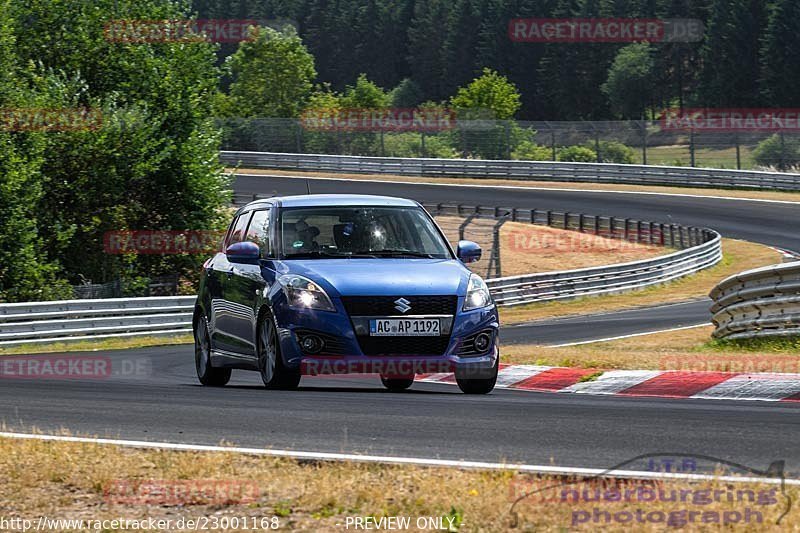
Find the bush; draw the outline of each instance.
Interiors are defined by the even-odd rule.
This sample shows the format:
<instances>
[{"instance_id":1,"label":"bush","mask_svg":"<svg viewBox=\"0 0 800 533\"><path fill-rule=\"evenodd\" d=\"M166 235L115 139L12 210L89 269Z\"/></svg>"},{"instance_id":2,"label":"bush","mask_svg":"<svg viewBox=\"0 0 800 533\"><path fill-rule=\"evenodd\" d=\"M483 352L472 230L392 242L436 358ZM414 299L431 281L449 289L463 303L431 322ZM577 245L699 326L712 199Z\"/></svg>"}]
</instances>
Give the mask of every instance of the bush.
<instances>
[{"instance_id":1,"label":"bush","mask_svg":"<svg viewBox=\"0 0 800 533\"><path fill-rule=\"evenodd\" d=\"M538 145L530 141L522 141L513 151L511 155L512 159L519 160L546 161L552 160L552 149L546 146Z\"/></svg>"},{"instance_id":2,"label":"bush","mask_svg":"<svg viewBox=\"0 0 800 533\"><path fill-rule=\"evenodd\" d=\"M451 146L449 137L445 135L439 135L433 136L429 135L425 137L425 150L422 149L422 137L420 133L412 132L384 135L384 144L385 152L388 157L419 157L442 158L450 159L459 157L458 152Z\"/></svg>"},{"instance_id":3,"label":"bush","mask_svg":"<svg viewBox=\"0 0 800 533\"><path fill-rule=\"evenodd\" d=\"M756 164L763 167L774 167L784 171L800 165L800 139L793 137L784 137L783 142L778 134L775 134L759 143L753 152L753 157Z\"/></svg>"},{"instance_id":4,"label":"bush","mask_svg":"<svg viewBox=\"0 0 800 533\"><path fill-rule=\"evenodd\" d=\"M558 153L557 160L563 162L585 162L589 163L593 162L597 162L597 154L593 149L582 146L571 146L569 147L561 148Z\"/></svg>"},{"instance_id":5,"label":"bush","mask_svg":"<svg viewBox=\"0 0 800 533\"><path fill-rule=\"evenodd\" d=\"M628 164L633 164L635 160L635 153L633 149L622 143L617 141L601 141L599 144L601 162L605 163Z\"/></svg>"}]
</instances>

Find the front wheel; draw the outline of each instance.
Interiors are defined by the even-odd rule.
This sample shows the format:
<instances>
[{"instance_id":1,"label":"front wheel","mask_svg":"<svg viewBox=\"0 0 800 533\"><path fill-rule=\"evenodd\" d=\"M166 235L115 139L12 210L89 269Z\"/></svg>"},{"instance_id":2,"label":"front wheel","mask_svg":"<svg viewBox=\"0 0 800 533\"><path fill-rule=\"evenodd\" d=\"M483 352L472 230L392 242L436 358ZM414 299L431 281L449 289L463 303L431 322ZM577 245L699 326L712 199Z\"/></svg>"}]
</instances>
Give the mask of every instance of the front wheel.
<instances>
[{"instance_id":1,"label":"front wheel","mask_svg":"<svg viewBox=\"0 0 800 533\"><path fill-rule=\"evenodd\" d=\"M403 391L407 389L412 385L414 381L414 377L406 378L388 378L381 375L381 380L383 384L389 391L394 392L398 392Z\"/></svg>"},{"instance_id":2,"label":"front wheel","mask_svg":"<svg viewBox=\"0 0 800 533\"><path fill-rule=\"evenodd\" d=\"M460 379L456 376L456 381L461 391L466 394L489 394L495 387L497 379L499 367L499 357L498 357L494 367L491 377L479 379Z\"/></svg>"},{"instance_id":3,"label":"front wheel","mask_svg":"<svg viewBox=\"0 0 800 533\"><path fill-rule=\"evenodd\" d=\"M298 388L301 377L299 370L292 370L285 367L282 360L275 324L271 316L267 313L263 319L259 332L258 353L258 368L266 389L286 390Z\"/></svg>"},{"instance_id":4,"label":"front wheel","mask_svg":"<svg viewBox=\"0 0 800 533\"><path fill-rule=\"evenodd\" d=\"M229 382L231 375L231 369L213 367L211 363L211 348L210 337L207 323L205 317L201 317L198 321L195 331L195 356L196 370L200 383L205 386L220 387L225 385Z\"/></svg>"}]
</instances>

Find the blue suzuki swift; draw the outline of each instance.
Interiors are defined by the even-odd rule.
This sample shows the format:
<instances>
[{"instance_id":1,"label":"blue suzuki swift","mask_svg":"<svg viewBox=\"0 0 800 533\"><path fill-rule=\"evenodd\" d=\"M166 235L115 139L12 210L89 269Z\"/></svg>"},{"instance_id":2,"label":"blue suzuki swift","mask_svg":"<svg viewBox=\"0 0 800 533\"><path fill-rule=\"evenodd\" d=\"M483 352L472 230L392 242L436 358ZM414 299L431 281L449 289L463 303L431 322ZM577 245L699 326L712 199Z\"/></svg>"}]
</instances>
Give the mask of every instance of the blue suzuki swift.
<instances>
[{"instance_id":1,"label":"blue suzuki swift","mask_svg":"<svg viewBox=\"0 0 800 533\"><path fill-rule=\"evenodd\" d=\"M499 365L498 314L485 282L463 265L480 259L481 249L471 241L460 241L454 253L434 219L417 202L398 198L358 195L307 195L270 198L253 202L237 211L227 233L222 250L205 263L193 319L196 367L202 385L223 386L229 381L232 369L258 370L267 389L296 389L302 375L361 373L379 374L385 387L395 392L409 388L417 375L452 371L463 393L486 394L494 389Z\"/></svg>"}]
</instances>

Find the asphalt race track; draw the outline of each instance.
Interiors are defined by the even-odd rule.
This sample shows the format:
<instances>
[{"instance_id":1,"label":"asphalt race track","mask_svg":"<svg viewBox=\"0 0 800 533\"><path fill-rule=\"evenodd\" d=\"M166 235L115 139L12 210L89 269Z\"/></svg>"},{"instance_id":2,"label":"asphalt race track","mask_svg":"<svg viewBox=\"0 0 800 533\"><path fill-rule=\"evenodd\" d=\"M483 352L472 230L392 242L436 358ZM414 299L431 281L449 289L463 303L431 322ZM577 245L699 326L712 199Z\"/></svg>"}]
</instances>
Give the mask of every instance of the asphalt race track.
<instances>
[{"instance_id":1,"label":"asphalt race track","mask_svg":"<svg viewBox=\"0 0 800 533\"><path fill-rule=\"evenodd\" d=\"M632 310L573 317L559 318L503 327L501 331L501 340L503 345L512 344L532 344L553 345L606 339L644 332L651 332L674 328L693 326L710 322L709 308L711 304L710 298L674 304L641 308Z\"/></svg>"},{"instance_id":2,"label":"asphalt race track","mask_svg":"<svg viewBox=\"0 0 800 533\"><path fill-rule=\"evenodd\" d=\"M342 452L485 461L510 461L559 466L607 468L641 454L709 455L763 469L776 460L786 460L787 474L800 478L800 411L797 403L685 400L608 397L498 390L489 396L463 396L455 386L418 383L407 393L387 393L375 377L304 378L299 391L265 391L256 373L235 372L230 385L223 389L202 388L196 381L191 346L175 346L105 353L115 369L134 368L138 370L92 380L32 380L4 379L0 381L1 422L11 431L29 431L34 427L50 433L66 427L74 433L104 437L204 444L232 443L244 446L324 452ZM795 221L800 219L800 205L691 197L552 190L457 187L311 179L311 192L383 194L436 202L513 206L608 215L713 227L727 237L740 238L800 251L800 238ZM697 324L708 320L708 301L701 301L580 318L556 320L503 329L503 342L566 343ZM239 176L234 187L240 193L304 194L307 187L303 179Z\"/></svg>"},{"instance_id":3,"label":"asphalt race track","mask_svg":"<svg viewBox=\"0 0 800 533\"><path fill-rule=\"evenodd\" d=\"M660 453L684 456L706 454L764 470L774 460L786 459L788 473L800 475L800 449L797 445L799 409L793 405L763 402L639 399L498 390L487 396L463 396L455 386L417 383L406 393L385 392L376 377L367 376L304 378L299 391L266 391L255 372L238 371L225 389L204 388L196 382L191 345L110 352L113 369L138 368L132 375L89 381L2 379L2 421L12 430L29 431L32 426L49 433L63 428L91 436L215 445L223 441L243 446L322 452L341 452L496 462L504 460L547 465L607 468L643 453Z\"/></svg>"}]
</instances>

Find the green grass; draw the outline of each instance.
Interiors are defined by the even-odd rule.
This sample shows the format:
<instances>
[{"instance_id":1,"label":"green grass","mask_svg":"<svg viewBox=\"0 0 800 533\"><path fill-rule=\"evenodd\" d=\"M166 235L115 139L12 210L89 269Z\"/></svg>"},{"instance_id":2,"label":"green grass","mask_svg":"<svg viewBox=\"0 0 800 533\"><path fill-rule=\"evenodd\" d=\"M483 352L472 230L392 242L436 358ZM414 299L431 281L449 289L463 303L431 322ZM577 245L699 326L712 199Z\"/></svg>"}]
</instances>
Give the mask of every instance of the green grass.
<instances>
[{"instance_id":1,"label":"green grass","mask_svg":"<svg viewBox=\"0 0 800 533\"><path fill-rule=\"evenodd\" d=\"M684 145L676 145L652 147L647 147L647 164L652 165L681 166L689 166L691 162L691 156L688 144ZM736 169L736 150L734 145L728 147L710 148L698 147L695 151L695 166L721 168ZM745 170L753 169L755 163L752 156L754 146L740 145L740 152L741 168ZM639 164L643 163L641 147L635 147L635 163Z\"/></svg>"},{"instance_id":2,"label":"green grass","mask_svg":"<svg viewBox=\"0 0 800 533\"><path fill-rule=\"evenodd\" d=\"M92 340L50 344L28 344L5 348L0 348L0 356L27 354L76 352L74 351L102 351L141 348L145 347L178 345L194 343L191 333L169 337L150 336L134 338L112 338L93 341Z\"/></svg>"},{"instance_id":3,"label":"green grass","mask_svg":"<svg viewBox=\"0 0 800 533\"><path fill-rule=\"evenodd\" d=\"M787 353L800 356L800 333L797 337L783 338L760 338L735 340L717 339L712 340L701 347L701 349L710 351L729 352L733 351L738 352L752 353L756 352L779 353Z\"/></svg>"}]
</instances>

